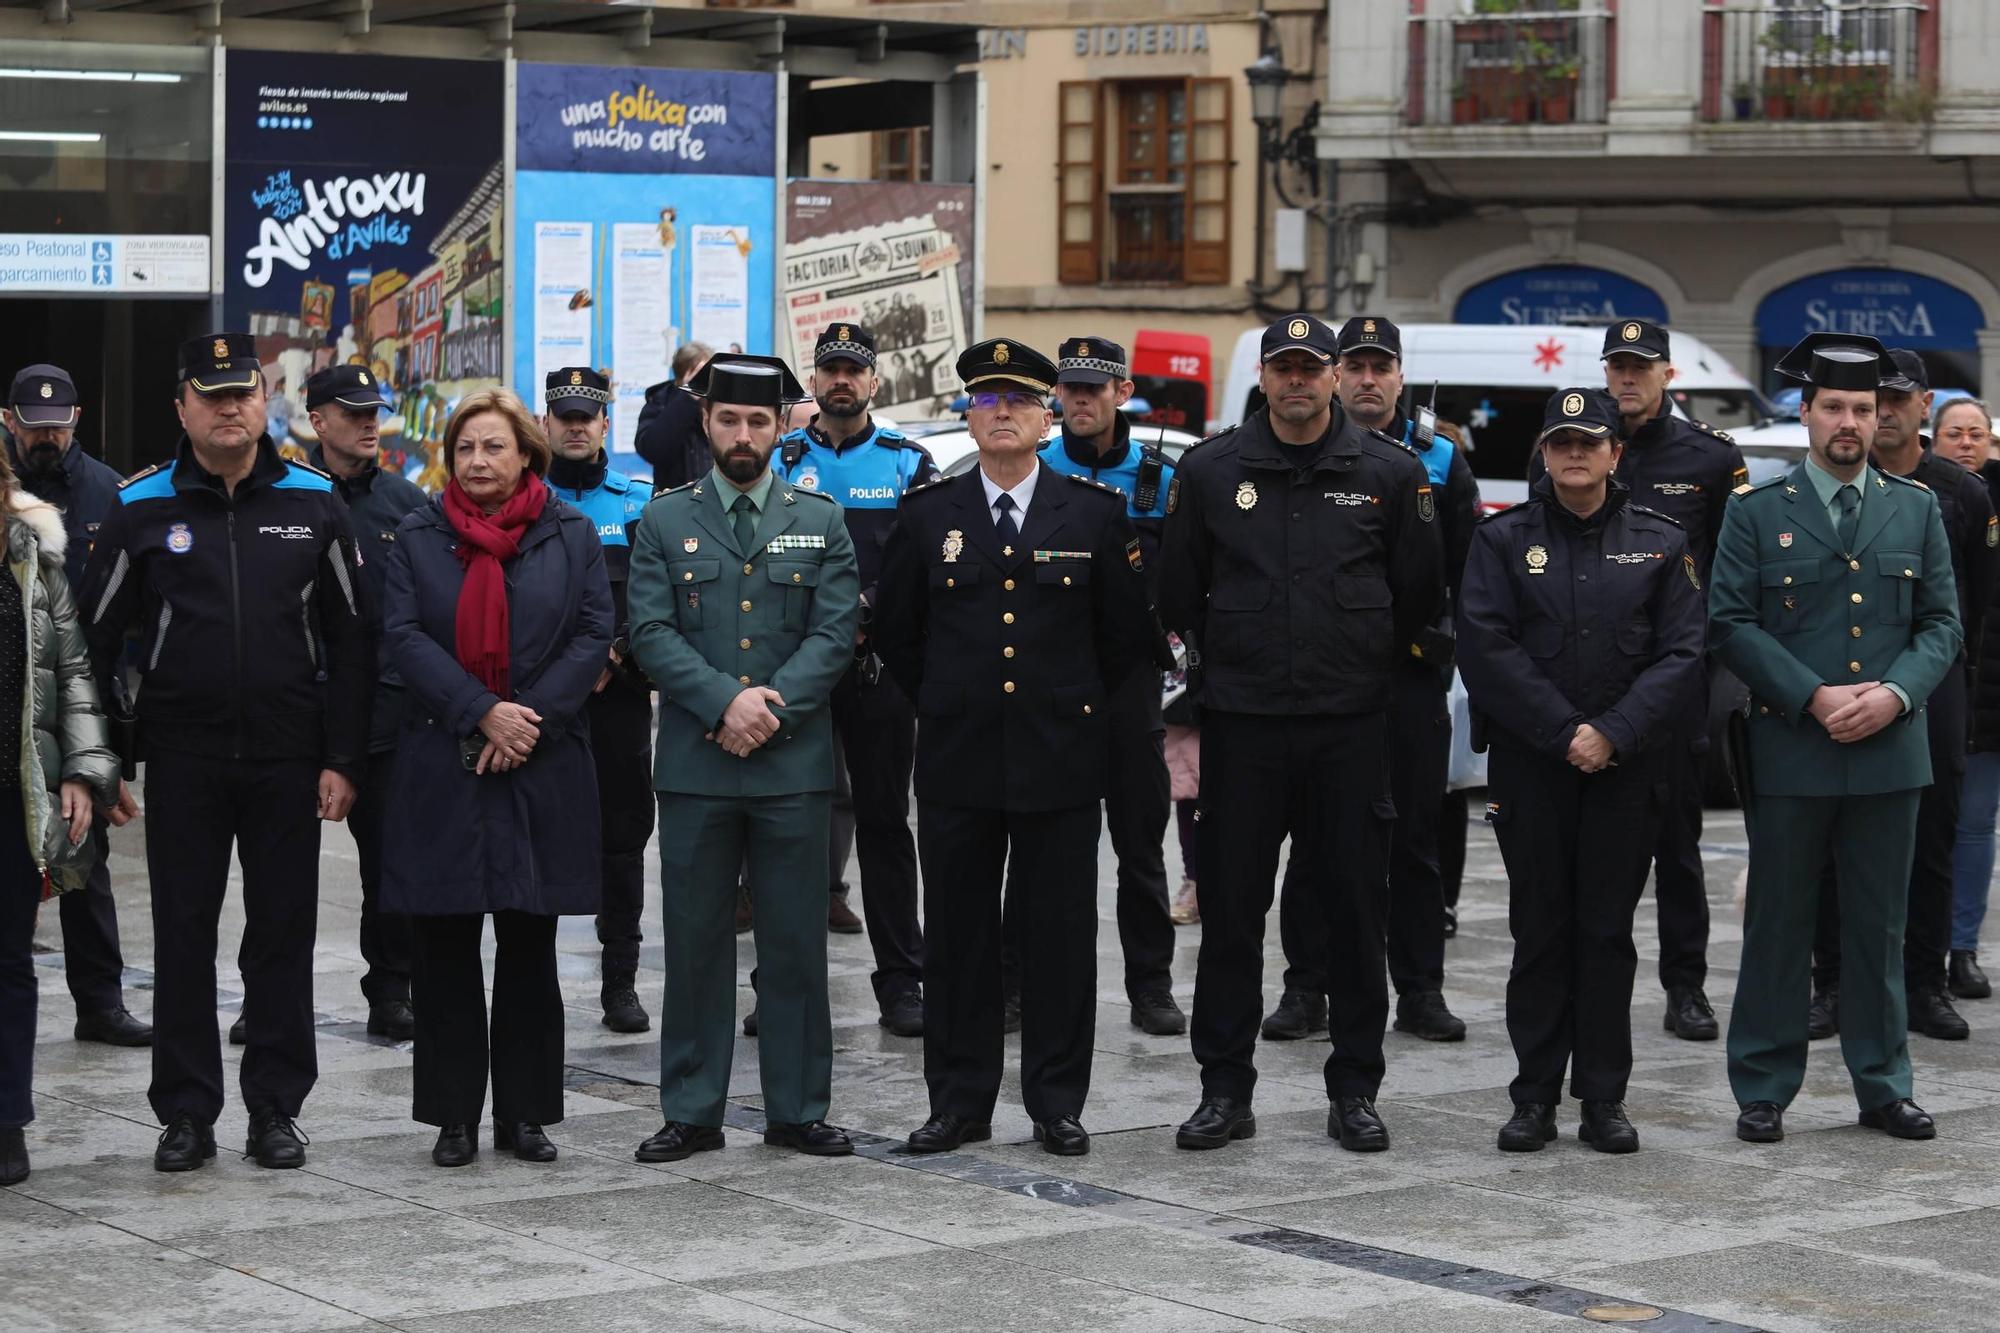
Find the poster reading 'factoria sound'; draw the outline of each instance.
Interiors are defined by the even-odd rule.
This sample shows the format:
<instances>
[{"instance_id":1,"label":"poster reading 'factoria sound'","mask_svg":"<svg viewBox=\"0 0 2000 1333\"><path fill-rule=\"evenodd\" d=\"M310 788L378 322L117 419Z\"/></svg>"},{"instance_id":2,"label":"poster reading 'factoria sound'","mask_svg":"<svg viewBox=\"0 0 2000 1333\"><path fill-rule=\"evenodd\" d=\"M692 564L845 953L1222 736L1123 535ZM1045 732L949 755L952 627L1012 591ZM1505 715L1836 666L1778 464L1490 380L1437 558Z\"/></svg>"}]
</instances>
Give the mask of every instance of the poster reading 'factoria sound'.
<instances>
[{"instance_id":1,"label":"poster reading 'factoria sound'","mask_svg":"<svg viewBox=\"0 0 2000 1333\"><path fill-rule=\"evenodd\" d=\"M383 422L384 462L436 489L445 478L436 450L452 405L466 392L498 383L503 373L502 67L496 63L232 50L227 68L224 232L225 308L229 326L253 332L274 393L271 434L282 443L309 446L313 435L303 407L304 380L314 371L335 362L365 365L388 388L394 410Z\"/></svg>"}]
</instances>

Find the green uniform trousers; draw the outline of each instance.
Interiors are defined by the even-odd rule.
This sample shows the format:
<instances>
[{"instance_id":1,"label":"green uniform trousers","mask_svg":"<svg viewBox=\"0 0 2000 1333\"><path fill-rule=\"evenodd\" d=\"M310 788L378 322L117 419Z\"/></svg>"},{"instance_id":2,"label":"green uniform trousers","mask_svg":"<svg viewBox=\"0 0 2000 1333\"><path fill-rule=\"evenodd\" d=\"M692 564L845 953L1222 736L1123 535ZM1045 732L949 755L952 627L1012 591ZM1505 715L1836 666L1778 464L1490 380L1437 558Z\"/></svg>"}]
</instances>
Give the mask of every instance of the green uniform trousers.
<instances>
[{"instance_id":1,"label":"green uniform trousers","mask_svg":"<svg viewBox=\"0 0 2000 1333\"><path fill-rule=\"evenodd\" d=\"M751 797L718 797L662 792L658 795L666 978L661 1018L661 1104L666 1120L708 1127L721 1126L730 1079L736 1023L736 954L733 921L739 871L746 866L755 911L755 943L759 966L759 1065L766 1118L773 1122L796 1124L825 1119L829 1111L832 1055L827 973L826 924L830 792Z\"/></svg>"},{"instance_id":2,"label":"green uniform trousers","mask_svg":"<svg viewBox=\"0 0 2000 1333\"><path fill-rule=\"evenodd\" d=\"M1755 796L1749 813L1750 851L1744 944L1727 1041L1729 1077L1739 1106L1761 1101L1788 1107L1802 1084L1807 1060L1811 949L1821 879L1830 856L1838 888L1843 965L1839 1038L1859 1108L1870 1110L1913 1095L1903 977L1903 932L1920 792L1906 790L1878 794L1839 796Z\"/></svg>"}]
</instances>

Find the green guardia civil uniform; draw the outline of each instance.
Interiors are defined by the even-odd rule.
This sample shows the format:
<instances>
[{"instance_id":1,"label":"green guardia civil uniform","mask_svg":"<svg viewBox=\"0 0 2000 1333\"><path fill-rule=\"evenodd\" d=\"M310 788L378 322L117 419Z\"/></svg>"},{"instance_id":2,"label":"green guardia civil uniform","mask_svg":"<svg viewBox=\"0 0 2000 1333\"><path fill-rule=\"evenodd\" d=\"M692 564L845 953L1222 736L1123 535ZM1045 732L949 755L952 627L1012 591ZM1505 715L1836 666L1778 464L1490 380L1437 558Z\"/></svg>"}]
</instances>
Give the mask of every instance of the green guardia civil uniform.
<instances>
[{"instance_id":1,"label":"green guardia civil uniform","mask_svg":"<svg viewBox=\"0 0 2000 1333\"><path fill-rule=\"evenodd\" d=\"M631 652L661 693L653 781L658 792L666 977L661 1025L661 1105L668 1122L720 1127L734 1051L736 973L733 915L739 872L747 865L759 965L760 1068L766 1117L774 1123L802 1124L825 1119L829 1109L832 1051L827 985L825 873L834 764L829 695L851 663L859 613L859 569L839 504L776 479L769 470L748 493L748 513L735 512L740 492L716 472L653 499L635 527L628 592ZM779 733L745 757L734 757L709 737L738 693L752 685L773 687L784 699Z\"/></svg>"},{"instance_id":2,"label":"green guardia civil uniform","mask_svg":"<svg viewBox=\"0 0 2000 1333\"><path fill-rule=\"evenodd\" d=\"M1931 781L1928 738L1918 713L1960 648L1961 635L1949 548L1936 499L1922 484L1865 467L1845 496L1842 482L1809 458L1783 476L1735 491L1725 510L1709 590L1710 645L1715 657L1749 687L1745 807L1750 843L1745 939L1727 1044L1730 1081L1738 1102L1789 1105L1802 1083L1807 1056L1811 949L1819 889L1828 859L1834 866L1842 918L1841 1045L1858 1104L1866 1111L1912 1095L1902 968L1905 903L1913 855L1919 790ZM1881 681L1905 702L1902 716L1860 742L1836 743L1806 708L1819 685Z\"/></svg>"}]
</instances>

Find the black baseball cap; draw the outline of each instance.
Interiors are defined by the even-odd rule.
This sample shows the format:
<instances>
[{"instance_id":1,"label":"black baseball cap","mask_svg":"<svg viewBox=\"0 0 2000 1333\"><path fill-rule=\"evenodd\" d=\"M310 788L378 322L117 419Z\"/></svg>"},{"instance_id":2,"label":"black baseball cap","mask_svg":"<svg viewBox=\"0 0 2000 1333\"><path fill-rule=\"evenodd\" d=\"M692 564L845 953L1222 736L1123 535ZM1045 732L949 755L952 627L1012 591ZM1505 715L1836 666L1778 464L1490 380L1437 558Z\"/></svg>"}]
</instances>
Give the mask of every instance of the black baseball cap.
<instances>
[{"instance_id":1,"label":"black baseball cap","mask_svg":"<svg viewBox=\"0 0 2000 1333\"><path fill-rule=\"evenodd\" d=\"M834 360L846 359L873 369L877 363L877 343L872 331L862 325L853 323L836 323L828 326L817 338L813 364L817 367Z\"/></svg>"},{"instance_id":2,"label":"black baseball cap","mask_svg":"<svg viewBox=\"0 0 2000 1333\"><path fill-rule=\"evenodd\" d=\"M1808 335L1783 355L1773 368L1778 375L1800 384L1839 390L1870 390L1879 388L1901 374L1880 341L1868 335L1822 332Z\"/></svg>"},{"instance_id":3,"label":"black baseball cap","mask_svg":"<svg viewBox=\"0 0 2000 1333\"><path fill-rule=\"evenodd\" d=\"M1103 384L1116 383L1130 378L1127 352L1123 346L1111 340L1093 335L1083 335L1063 340L1058 349L1056 384Z\"/></svg>"},{"instance_id":4,"label":"black baseball cap","mask_svg":"<svg viewBox=\"0 0 2000 1333\"><path fill-rule=\"evenodd\" d=\"M685 391L710 401L742 406L771 408L775 411L806 399L807 395L788 365L781 358L724 352L715 354L689 382Z\"/></svg>"},{"instance_id":5,"label":"black baseball cap","mask_svg":"<svg viewBox=\"0 0 2000 1333\"><path fill-rule=\"evenodd\" d=\"M957 359L955 368L967 391L994 386L1010 386L1027 389L1045 396L1050 392L1057 373L1056 365L1044 355L1016 340L996 337L967 347Z\"/></svg>"},{"instance_id":6,"label":"black baseball cap","mask_svg":"<svg viewBox=\"0 0 2000 1333\"><path fill-rule=\"evenodd\" d=\"M1559 430L1575 430L1596 438L1615 438L1619 417L1616 400L1601 389L1577 387L1557 390L1546 403L1543 425L1536 442L1540 443Z\"/></svg>"},{"instance_id":7,"label":"black baseball cap","mask_svg":"<svg viewBox=\"0 0 2000 1333\"><path fill-rule=\"evenodd\" d=\"M1259 361L1266 362L1288 350L1305 350L1321 361L1330 363L1334 357L1339 340L1331 327L1314 316L1301 312L1282 317L1269 325L1262 336Z\"/></svg>"},{"instance_id":8,"label":"black baseball cap","mask_svg":"<svg viewBox=\"0 0 2000 1333\"><path fill-rule=\"evenodd\" d=\"M246 333L213 333L181 343L178 355L179 379L204 395L262 388L263 380L254 337Z\"/></svg>"},{"instance_id":9,"label":"black baseball cap","mask_svg":"<svg viewBox=\"0 0 2000 1333\"><path fill-rule=\"evenodd\" d=\"M79 396L71 378L65 370L50 364L36 364L24 368L14 378L6 403L17 421L23 427L71 427L78 419Z\"/></svg>"},{"instance_id":10,"label":"black baseball cap","mask_svg":"<svg viewBox=\"0 0 2000 1333\"><path fill-rule=\"evenodd\" d=\"M327 366L310 376L305 385L305 404L309 412L330 403L357 409L380 408L388 405L376 376L363 366L350 364Z\"/></svg>"},{"instance_id":11,"label":"black baseball cap","mask_svg":"<svg viewBox=\"0 0 2000 1333\"><path fill-rule=\"evenodd\" d=\"M1401 361L1402 355L1399 328L1394 322L1379 316L1357 316L1348 320L1340 329L1337 339L1337 354L1344 356L1352 352L1367 350L1381 350Z\"/></svg>"},{"instance_id":12,"label":"black baseball cap","mask_svg":"<svg viewBox=\"0 0 2000 1333\"><path fill-rule=\"evenodd\" d=\"M1912 393L1927 392L1930 387L1927 368L1921 356L1912 349L1898 348L1889 350L1888 355L1895 368L1895 373L1883 379L1879 387L1901 392Z\"/></svg>"},{"instance_id":13,"label":"black baseball cap","mask_svg":"<svg viewBox=\"0 0 2000 1333\"><path fill-rule=\"evenodd\" d=\"M1670 359L1671 353L1669 334L1664 327L1647 321L1630 319L1609 325L1605 333L1601 359L1619 353L1635 355L1650 360Z\"/></svg>"},{"instance_id":14,"label":"black baseball cap","mask_svg":"<svg viewBox=\"0 0 2000 1333\"><path fill-rule=\"evenodd\" d=\"M610 381L604 374L590 367L562 367L548 373L545 379L545 409L550 415L559 416L572 412L581 412L591 415L602 413L612 400Z\"/></svg>"}]
</instances>

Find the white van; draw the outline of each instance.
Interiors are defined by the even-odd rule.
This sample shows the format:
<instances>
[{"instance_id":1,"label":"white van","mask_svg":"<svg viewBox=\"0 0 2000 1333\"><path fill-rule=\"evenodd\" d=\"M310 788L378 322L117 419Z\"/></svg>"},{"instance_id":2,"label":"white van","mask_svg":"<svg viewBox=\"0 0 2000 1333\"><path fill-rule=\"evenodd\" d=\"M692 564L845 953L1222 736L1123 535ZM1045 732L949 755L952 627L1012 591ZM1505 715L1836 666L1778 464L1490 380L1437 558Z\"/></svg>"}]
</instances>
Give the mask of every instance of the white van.
<instances>
[{"instance_id":1,"label":"white van","mask_svg":"<svg viewBox=\"0 0 2000 1333\"><path fill-rule=\"evenodd\" d=\"M1471 459L1487 507L1503 507L1524 497L1528 458L1549 394L1562 387L1603 385L1601 326L1413 324L1401 326L1407 404L1428 402L1435 380L1439 416L1467 428ZM1766 419L1771 411L1751 382L1717 352L1689 334L1670 332L1676 378L1670 391L1677 413L1725 429ZM1231 355L1215 427L1237 424L1263 401L1256 387L1262 328L1240 334Z\"/></svg>"}]
</instances>

